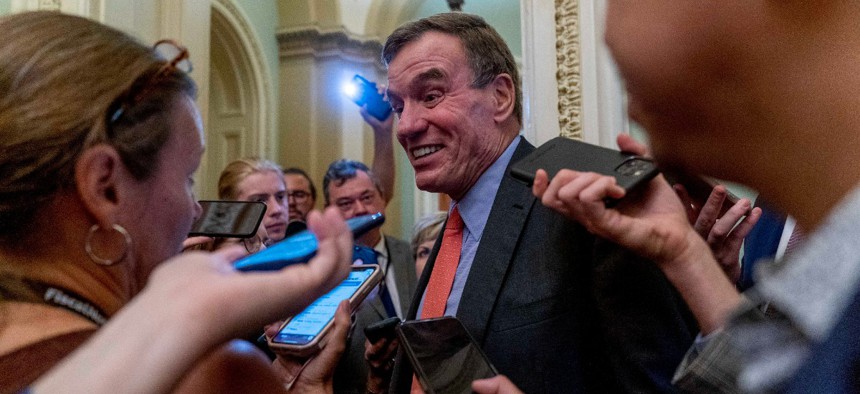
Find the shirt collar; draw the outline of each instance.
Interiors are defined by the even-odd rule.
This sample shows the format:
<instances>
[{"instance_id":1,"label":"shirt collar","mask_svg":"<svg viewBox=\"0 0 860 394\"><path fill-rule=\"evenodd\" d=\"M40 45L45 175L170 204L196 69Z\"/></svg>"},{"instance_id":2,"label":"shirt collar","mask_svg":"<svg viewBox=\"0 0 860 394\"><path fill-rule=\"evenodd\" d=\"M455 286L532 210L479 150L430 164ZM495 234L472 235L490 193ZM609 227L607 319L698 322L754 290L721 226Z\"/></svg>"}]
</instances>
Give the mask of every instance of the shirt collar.
<instances>
[{"instance_id":1,"label":"shirt collar","mask_svg":"<svg viewBox=\"0 0 860 394\"><path fill-rule=\"evenodd\" d=\"M377 253L380 256L386 259L386 261L388 257L388 253L385 240L385 236L381 234L380 235L380 240L373 248Z\"/></svg>"},{"instance_id":2,"label":"shirt collar","mask_svg":"<svg viewBox=\"0 0 860 394\"><path fill-rule=\"evenodd\" d=\"M506 149L484 173L480 176L478 180L460 201L452 202L458 204L458 208L466 228L476 239L480 239L491 210L492 205L508 164L522 137L518 135Z\"/></svg>"},{"instance_id":3,"label":"shirt collar","mask_svg":"<svg viewBox=\"0 0 860 394\"><path fill-rule=\"evenodd\" d=\"M779 311L789 316L809 337L823 339L835 324L855 293L860 276L860 246L853 235L857 234L860 221L860 185L832 209L820 227L808 236L801 245L780 264L761 265L757 270L759 282L753 289L775 305Z\"/></svg>"}]
</instances>

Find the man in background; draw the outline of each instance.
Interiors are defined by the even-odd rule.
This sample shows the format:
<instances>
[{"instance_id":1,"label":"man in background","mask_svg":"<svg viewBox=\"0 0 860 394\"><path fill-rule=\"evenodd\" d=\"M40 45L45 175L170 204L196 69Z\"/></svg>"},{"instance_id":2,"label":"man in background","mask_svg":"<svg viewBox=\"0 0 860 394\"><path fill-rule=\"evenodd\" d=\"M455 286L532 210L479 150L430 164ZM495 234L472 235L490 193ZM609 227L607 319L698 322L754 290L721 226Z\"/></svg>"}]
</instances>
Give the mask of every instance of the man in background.
<instances>
[{"instance_id":1,"label":"man in background","mask_svg":"<svg viewBox=\"0 0 860 394\"><path fill-rule=\"evenodd\" d=\"M375 228L356 240L357 243L372 248L376 251L377 262L383 270L384 281L377 296L371 300L355 314L355 325L344 358L335 374L335 392L342 392L355 390L364 391L367 374L367 366L364 356L365 336L363 330L366 326L383 319L394 316L403 317L410 304L416 285L416 273L410 245L408 242L383 234L381 228ZM383 197L383 190L374 173L363 163L345 159L331 163L323 181L323 187L326 206L335 206L345 219L382 212L384 215L387 204Z\"/></svg>"}]
</instances>

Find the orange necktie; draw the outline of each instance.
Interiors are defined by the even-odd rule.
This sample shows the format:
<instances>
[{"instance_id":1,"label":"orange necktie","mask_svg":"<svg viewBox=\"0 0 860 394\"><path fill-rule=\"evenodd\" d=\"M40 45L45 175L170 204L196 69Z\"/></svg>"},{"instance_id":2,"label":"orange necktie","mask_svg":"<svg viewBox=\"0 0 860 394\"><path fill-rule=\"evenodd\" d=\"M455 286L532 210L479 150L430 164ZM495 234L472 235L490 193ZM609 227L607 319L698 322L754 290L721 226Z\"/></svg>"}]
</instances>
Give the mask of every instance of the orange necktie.
<instances>
[{"instance_id":1,"label":"orange necktie","mask_svg":"<svg viewBox=\"0 0 860 394\"><path fill-rule=\"evenodd\" d=\"M459 262L461 251L464 225L456 204L450 214L443 235L443 239L427 286L420 318L424 319L443 316ZM413 375L413 380L411 390L411 394L424 394L416 376Z\"/></svg>"},{"instance_id":2,"label":"orange necktie","mask_svg":"<svg viewBox=\"0 0 860 394\"><path fill-rule=\"evenodd\" d=\"M443 238L428 284L420 318L424 319L443 316L459 262L462 244L463 232L463 222L456 204L448 218L444 231Z\"/></svg>"}]
</instances>

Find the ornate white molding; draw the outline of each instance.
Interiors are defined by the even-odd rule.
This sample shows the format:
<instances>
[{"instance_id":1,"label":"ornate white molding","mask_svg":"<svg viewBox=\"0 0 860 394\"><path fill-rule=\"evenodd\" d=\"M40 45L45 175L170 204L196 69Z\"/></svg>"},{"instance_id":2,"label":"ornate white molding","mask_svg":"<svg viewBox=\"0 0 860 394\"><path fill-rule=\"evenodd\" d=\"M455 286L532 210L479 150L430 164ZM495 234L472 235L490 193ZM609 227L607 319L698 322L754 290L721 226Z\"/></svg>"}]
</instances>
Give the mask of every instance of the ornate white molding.
<instances>
[{"instance_id":1,"label":"ornate white molding","mask_svg":"<svg viewBox=\"0 0 860 394\"><path fill-rule=\"evenodd\" d=\"M557 60L558 70L557 74L559 105L558 103L560 131L562 136L578 139L583 139L582 116L582 78L580 42L579 0L555 0L556 8Z\"/></svg>"},{"instance_id":2,"label":"ornate white molding","mask_svg":"<svg viewBox=\"0 0 860 394\"><path fill-rule=\"evenodd\" d=\"M379 39L356 36L341 29L324 31L315 26L306 27L280 30L277 35L280 57L285 58L305 56L313 56L318 58L337 57L356 63L374 65L379 71L385 71L381 59L382 44Z\"/></svg>"}]
</instances>

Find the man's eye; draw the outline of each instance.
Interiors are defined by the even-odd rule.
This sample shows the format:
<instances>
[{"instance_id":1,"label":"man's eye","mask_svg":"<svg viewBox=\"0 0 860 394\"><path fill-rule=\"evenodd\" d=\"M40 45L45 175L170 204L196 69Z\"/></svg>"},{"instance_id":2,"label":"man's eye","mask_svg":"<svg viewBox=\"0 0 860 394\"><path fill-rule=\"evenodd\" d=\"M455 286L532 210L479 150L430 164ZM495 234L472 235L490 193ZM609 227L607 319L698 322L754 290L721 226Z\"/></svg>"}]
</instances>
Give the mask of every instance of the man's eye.
<instances>
[{"instance_id":1,"label":"man's eye","mask_svg":"<svg viewBox=\"0 0 860 394\"><path fill-rule=\"evenodd\" d=\"M425 103L429 103L437 100L441 95L434 93L433 94L429 94L425 95L424 100Z\"/></svg>"}]
</instances>

